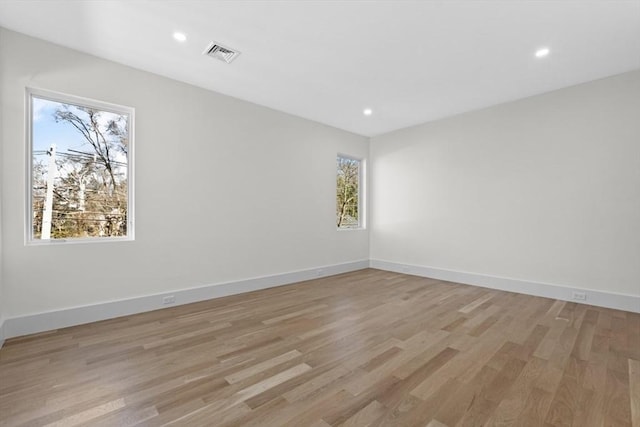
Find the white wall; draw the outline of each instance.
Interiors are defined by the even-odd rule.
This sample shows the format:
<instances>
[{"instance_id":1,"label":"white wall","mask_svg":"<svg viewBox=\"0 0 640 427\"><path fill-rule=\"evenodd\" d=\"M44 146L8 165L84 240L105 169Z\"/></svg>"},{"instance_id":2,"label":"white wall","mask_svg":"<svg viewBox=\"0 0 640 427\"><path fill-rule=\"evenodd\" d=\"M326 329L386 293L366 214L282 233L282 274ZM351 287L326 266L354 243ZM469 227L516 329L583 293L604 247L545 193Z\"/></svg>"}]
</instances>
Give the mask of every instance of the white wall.
<instances>
[{"instance_id":1,"label":"white wall","mask_svg":"<svg viewBox=\"0 0 640 427\"><path fill-rule=\"evenodd\" d=\"M391 263L448 270L640 296L640 70L617 76L382 135L371 139L371 259ZM640 310L636 299L630 309Z\"/></svg>"},{"instance_id":2,"label":"white wall","mask_svg":"<svg viewBox=\"0 0 640 427\"><path fill-rule=\"evenodd\" d=\"M3 278L4 274L3 261L3 253L2 249L3 245L2 232L2 193L3 195L2 186L3 177L1 173L0 175L0 348L3 345L5 336L4 331L4 309L5 301L3 289ZM0 164L1 166L3 157L2 153L3 149L2 145L2 135L0 132ZM0 108L0 129L3 129L3 112ZM0 30L0 47L4 33ZM2 87L0 84L0 101L3 97ZM0 81L2 77L2 67L0 67Z\"/></svg>"},{"instance_id":3,"label":"white wall","mask_svg":"<svg viewBox=\"0 0 640 427\"><path fill-rule=\"evenodd\" d=\"M193 287L367 260L466 272L639 296L640 288L640 75L638 71L372 138L369 163L371 210L371 246L367 231L336 232L334 223L335 156L338 152L366 158L369 150L366 138L261 107L0 29L0 165L0 317L15 319L33 314L187 289ZM25 185L24 92L26 85L136 107L136 241L116 243L37 246L24 246ZM40 315L41 324L50 318Z\"/></svg>"},{"instance_id":4,"label":"white wall","mask_svg":"<svg viewBox=\"0 0 640 427\"><path fill-rule=\"evenodd\" d=\"M368 259L368 231L337 232L335 225L335 159L338 152L366 158L369 144L366 138L127 67L0 28L0 55L3 127L2 200L4 204L3 227L5 316L12 318L30 314L189 288L208 284L233 281ZM32 246L24 246L25 156L24 98L27 85L133 107L136 111L135 155L136 237L135 242ZM217 65L212 63L211 71L214 75Z\"/></svg>"}]
</instances>

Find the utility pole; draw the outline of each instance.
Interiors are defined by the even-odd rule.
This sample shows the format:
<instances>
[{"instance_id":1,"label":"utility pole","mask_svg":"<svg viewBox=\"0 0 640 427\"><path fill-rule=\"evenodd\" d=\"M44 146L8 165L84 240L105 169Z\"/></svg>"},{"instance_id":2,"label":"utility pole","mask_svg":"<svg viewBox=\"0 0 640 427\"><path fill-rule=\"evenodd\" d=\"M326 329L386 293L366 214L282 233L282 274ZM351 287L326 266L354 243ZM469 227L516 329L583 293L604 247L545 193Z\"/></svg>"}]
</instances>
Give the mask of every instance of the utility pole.
<instances>
[{"instance_id":1,"label":"utility pole","mask_svg":"<svg viewBox=\"0 0 640 427\"><path fill-rule=\"evenodd\" d=\"M52 143L47 153L50 157L49 160L47 178L47 185L46 196L43 211L43 217L41 235L41 239L50 239L51 235L52 215L53 194L55 174L57 173L55 160L56 152L56 145Z\"/></svg>"}]
</instances>

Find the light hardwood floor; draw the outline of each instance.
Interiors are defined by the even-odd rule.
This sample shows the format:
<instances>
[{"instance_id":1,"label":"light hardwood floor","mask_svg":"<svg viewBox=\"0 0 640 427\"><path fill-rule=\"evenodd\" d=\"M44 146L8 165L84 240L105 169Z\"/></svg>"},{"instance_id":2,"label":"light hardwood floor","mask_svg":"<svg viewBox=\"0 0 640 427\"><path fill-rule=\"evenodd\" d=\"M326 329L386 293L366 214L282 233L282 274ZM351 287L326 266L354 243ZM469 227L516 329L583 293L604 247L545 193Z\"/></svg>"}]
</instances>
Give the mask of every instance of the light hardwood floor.
<instances>
[{"instance_id":1,"label":"light hardwood floor","mask_svg":"<svg viewBox=\"0 0 640 427\"><path fill-rule=\"evenodd\" d=\"M97 426L162 425L185 426L412 426L429 427L478 425L583 426L640 426L640 315L630 313L368 269L338 276L8 340L0 352L0 426Z\"/></svg>"}]
</instances>

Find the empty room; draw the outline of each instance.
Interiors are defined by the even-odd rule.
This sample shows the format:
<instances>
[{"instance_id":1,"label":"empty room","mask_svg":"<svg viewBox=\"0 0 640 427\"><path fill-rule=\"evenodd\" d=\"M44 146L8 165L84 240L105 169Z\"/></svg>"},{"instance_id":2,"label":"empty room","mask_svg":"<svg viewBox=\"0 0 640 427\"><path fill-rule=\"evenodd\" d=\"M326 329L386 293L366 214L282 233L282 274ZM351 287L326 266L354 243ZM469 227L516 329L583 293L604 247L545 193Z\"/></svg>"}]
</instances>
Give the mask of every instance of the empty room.
<instances>
[{"instance_id":1,"label":"empty room","mask_svg":"<svg viewBox=\"0 0 640 427\"><path fill-rule=\"evenodd\" d=\"M404 1L0 0L0 426L215 426L293 427L616 426L640 427L640 0Z\"/></svg>"}]
</instances>

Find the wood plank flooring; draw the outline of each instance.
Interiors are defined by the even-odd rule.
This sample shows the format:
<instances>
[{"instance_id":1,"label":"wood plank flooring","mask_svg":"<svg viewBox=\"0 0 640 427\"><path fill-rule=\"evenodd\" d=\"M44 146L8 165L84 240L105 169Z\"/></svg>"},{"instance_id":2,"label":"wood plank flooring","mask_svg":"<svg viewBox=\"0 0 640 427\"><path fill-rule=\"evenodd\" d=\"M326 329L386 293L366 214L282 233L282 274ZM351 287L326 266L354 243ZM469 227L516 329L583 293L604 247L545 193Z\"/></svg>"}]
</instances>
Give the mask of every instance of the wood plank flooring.
<instances>
[{"instance_id":1,"label":"wood plank flooring","mask_svg":"<svg viewBox=\"0 0 640 427\"><path fill-rule=\"evenodd\" d=\"M288 426L295 427L362 426L627 426L640 427L640 314L631 313L369 269L322 279L8 340L0 351L0 426Z\"/></svg>"}]
</instances>

